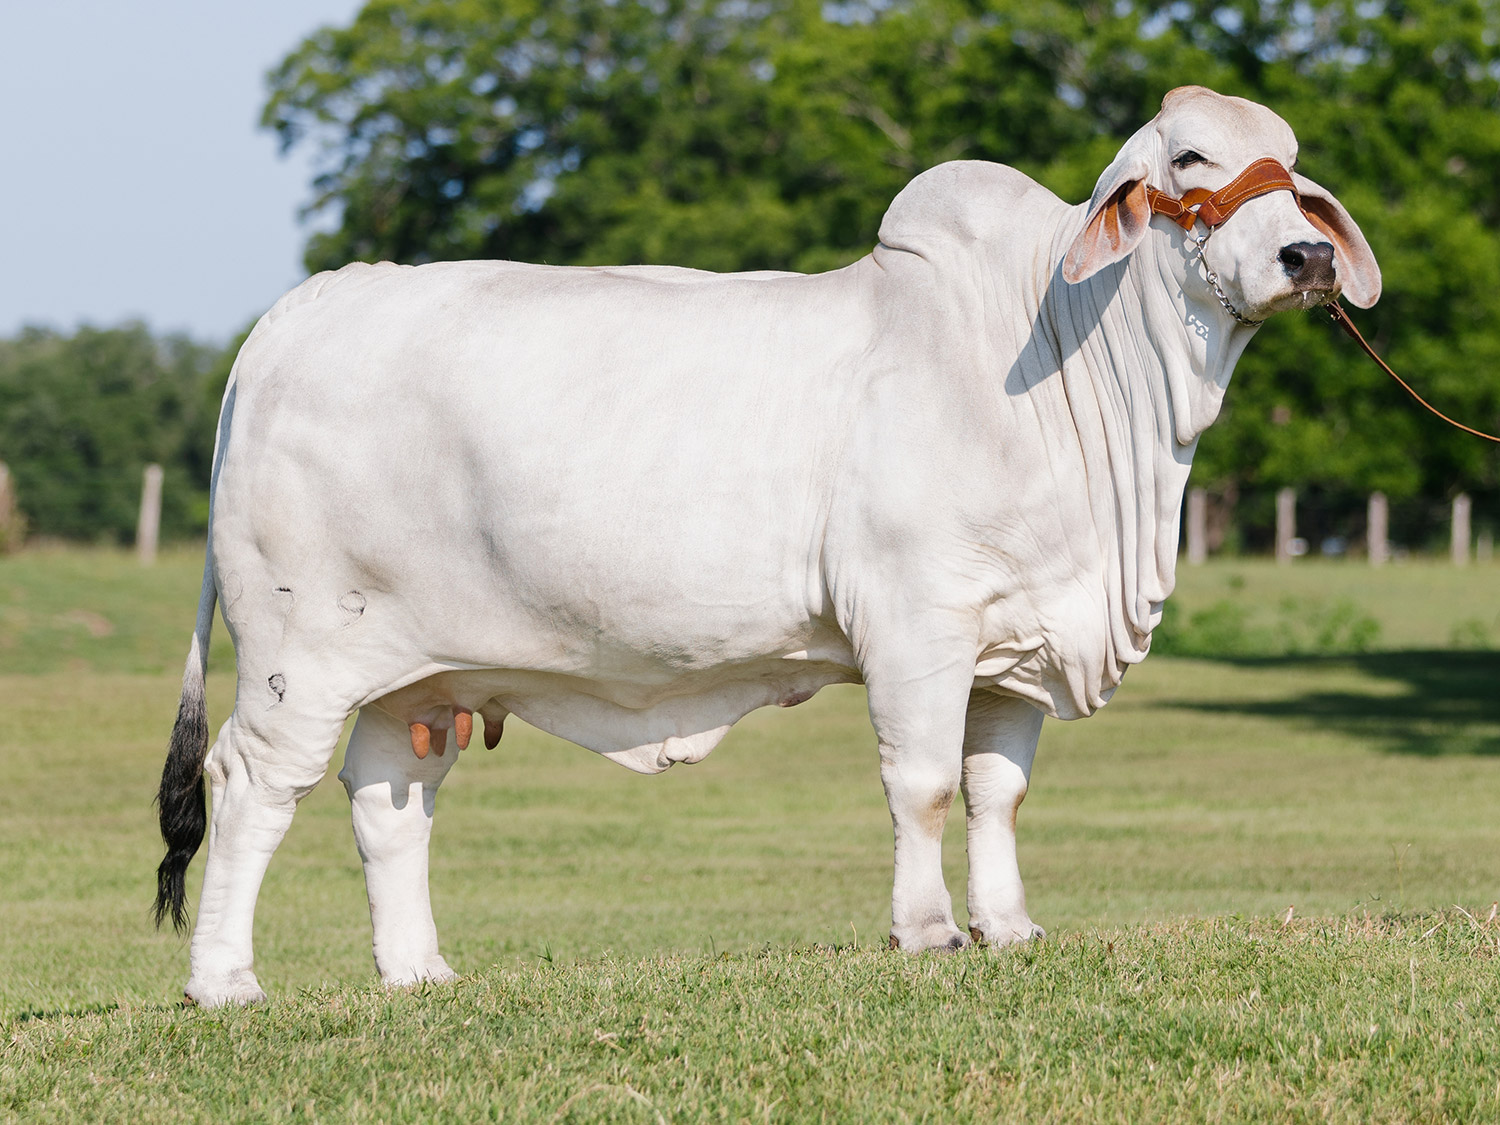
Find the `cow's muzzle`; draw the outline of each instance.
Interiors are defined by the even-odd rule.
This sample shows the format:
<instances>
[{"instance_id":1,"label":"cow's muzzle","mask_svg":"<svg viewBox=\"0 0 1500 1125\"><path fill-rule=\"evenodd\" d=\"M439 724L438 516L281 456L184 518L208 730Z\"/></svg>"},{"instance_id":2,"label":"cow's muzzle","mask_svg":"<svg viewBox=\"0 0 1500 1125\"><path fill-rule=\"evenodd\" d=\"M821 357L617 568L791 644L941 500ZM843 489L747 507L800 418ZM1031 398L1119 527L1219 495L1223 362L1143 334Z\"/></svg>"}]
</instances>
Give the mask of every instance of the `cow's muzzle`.
<instances>
[{"instance_id":1,"label":"cow's muzzle","mask_svg":"<svg viewBox=\"0 0 1500 1125\"><path fill-rule=\"evenodd\" d=\"M1303 292L1314 291L1328 293L1334 290L1337 282L1334 264L1334 246L1329 242L1298 242L1282 247L1278 259L1296 291Z\"/></svg>"}]
</instances>

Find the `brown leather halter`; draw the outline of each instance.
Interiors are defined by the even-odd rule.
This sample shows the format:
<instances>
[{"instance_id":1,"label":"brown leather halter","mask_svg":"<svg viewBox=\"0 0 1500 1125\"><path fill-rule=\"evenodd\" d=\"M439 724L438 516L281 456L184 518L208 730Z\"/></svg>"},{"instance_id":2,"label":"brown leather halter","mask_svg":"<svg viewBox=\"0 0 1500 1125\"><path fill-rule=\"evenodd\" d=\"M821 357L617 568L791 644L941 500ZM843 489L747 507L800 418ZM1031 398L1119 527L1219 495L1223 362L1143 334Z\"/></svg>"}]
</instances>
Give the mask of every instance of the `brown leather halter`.
<instances>
[{"instance_id":1,"label":"brown leather halter","mask_svg":"<svg viewBox=\"0 0 1500 1125\"><path fill-rule=\"evenodd\" d=\"M1225 186L1213 192L1200 188L1191 189L1180 198L1172 197L1150 186L1146 187L1147 200L1152 211L1170 219L1189 232L1199 220L1211 230L1221 225L1249 200L1277 190L1290 190L1300 207L1300 198L1291 175L1275 158L1266 157L1253 162Z\"/></svg>"},{"instance_id":2,"label":"brown leather halter","mask_svg":"<svg viewBox=\"0 0 1500 1125\"><path fill-rule=\"evenodd\" d=\"M1145 190L1151 211L1169 219L1190 233L1196 222L1202 222L1209 230L1197 240L1200 257L1209 233L1222 224L1250 199L1279 190L1290 190L1301 210L1301 199L1291 175L1276 159L1266 157L1253 162L1225 186L1213 193L1201 188L1192 189L1177 199L1147 185ZM1335 323L1358 344L1367 355L1423 407L1450 425L1485 440L1500 443L1500 438L1455 421L1428 403L1383 361L1359 331L1337 300L1330 300L1324 306ZM1221 302L1236 319L1247 325L1257 324L1242 316L1223 293L1214 274L1209 269L1209 280Z\"/></svg>"}]
</instances>

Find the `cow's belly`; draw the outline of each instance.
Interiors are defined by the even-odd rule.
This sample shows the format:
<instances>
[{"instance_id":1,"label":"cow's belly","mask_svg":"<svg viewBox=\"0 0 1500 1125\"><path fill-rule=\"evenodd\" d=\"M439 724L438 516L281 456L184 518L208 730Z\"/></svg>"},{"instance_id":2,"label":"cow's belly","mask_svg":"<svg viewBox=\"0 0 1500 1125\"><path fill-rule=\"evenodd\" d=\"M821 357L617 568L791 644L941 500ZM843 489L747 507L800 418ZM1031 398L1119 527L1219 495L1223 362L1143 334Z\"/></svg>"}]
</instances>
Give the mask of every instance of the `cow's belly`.
<instances>
[{"instance_id":1,"label":"cow's belly","mask_svg":"<svg viewBox=\"0 0 1500 1125\"><path fill-rule=\"evenodd\" d=\"M475 669L441 672L383 696L370 703L408 724L422 723L435 732L446 732L461 712L479 713L488 724L497 724L511 713L538 728L588 748L636 772L656 774L679 762L698 762L709 754L737 720L754 709L770 705L795 706L829 684L859 682L848 648L836 644L826 649L799 652L686 673L654 682L584 678L567 674L516 669Z\"/></svg>"}]
</instances>

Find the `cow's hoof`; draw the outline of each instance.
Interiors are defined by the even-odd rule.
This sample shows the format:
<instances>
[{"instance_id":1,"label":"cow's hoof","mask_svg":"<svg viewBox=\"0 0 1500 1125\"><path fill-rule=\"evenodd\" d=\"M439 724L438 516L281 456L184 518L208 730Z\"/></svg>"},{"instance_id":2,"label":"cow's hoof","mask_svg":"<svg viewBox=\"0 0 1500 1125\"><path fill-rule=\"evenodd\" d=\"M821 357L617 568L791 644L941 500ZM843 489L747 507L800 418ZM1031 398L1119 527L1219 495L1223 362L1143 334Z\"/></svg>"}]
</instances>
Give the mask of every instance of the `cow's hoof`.
<instances>
[{"instance_id":1,"label":"cow's hoof","mask_svg":"<svg viewBox=\"0 0 1500 1125\"><path fill-rule=\"evenodd\" d=\"M250 970L237 970L226 977L217 979L194 977L190 979L184 990L184 1004L212 1008L227 1006L243 1006L265 1002L267 997Z\"/></svg>"},{"instance_id":2,"label":"cow's hoof","mask_svg":"<svg viewBox=\"0 0 1500 1125\"><path fill-rule=\"evenodd\" d=\"M903 933L892 930L889 940L889 948L911 953L929 952L950 953L963 949L969 944L969 939L953 925L947 924L927 926Z\"/></svg>"},{"instance_id":3,"label":"cow's hoof","mask_svg":"<svg viewBox=\"0 0 1500 1125\"><path fill-rule=\"evenodd\" d=\"M1045 931L1027 918L1018 920L971 924L969 933L975 943L993 948L1002 948L1032 941L1038 941L1045 938Z\"/></svg>"},{"instance_id":4,"label":"cow's hoof","mask_svg":"<svg viewBox=\"0 0 1500 1125\"><path fill-rule=\"evenodd\" d=\"M414 987L423 983L447 983L458 979L458 974L446 962L442 957L438 956L420 967L409 967L387 973L382 971L382 981L387 987L396 988Z\"/></svg>"}]
</instances>

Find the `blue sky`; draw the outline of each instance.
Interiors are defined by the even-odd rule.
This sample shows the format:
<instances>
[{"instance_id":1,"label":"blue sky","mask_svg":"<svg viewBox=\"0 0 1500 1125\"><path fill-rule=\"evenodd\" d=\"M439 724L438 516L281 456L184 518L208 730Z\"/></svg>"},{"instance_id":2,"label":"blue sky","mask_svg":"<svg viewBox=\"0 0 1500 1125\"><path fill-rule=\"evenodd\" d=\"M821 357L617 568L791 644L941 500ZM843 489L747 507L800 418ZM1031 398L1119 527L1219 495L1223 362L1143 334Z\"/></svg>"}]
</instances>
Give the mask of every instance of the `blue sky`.
<instances>
[{"instance_id":1,"label":"blue sky","mask_svg":"<svg viewBox=\"0 0 1500 1125\"><path fill-rule=\"evenodd\" d=\"M359 0L256 0L252 3L211 0L0 0L0 141L6 153L0 169L0 335L11 335L24 323L38 323L68 329L81 322L104 325L139 317L158 330L184 330L204 340L225 341L304 275L300 259L304 233L296 212L311 197L309 153L280 157L274 136L257 128L266 71L316 27L352 20Z\"/></svg>"}]
</instances>

